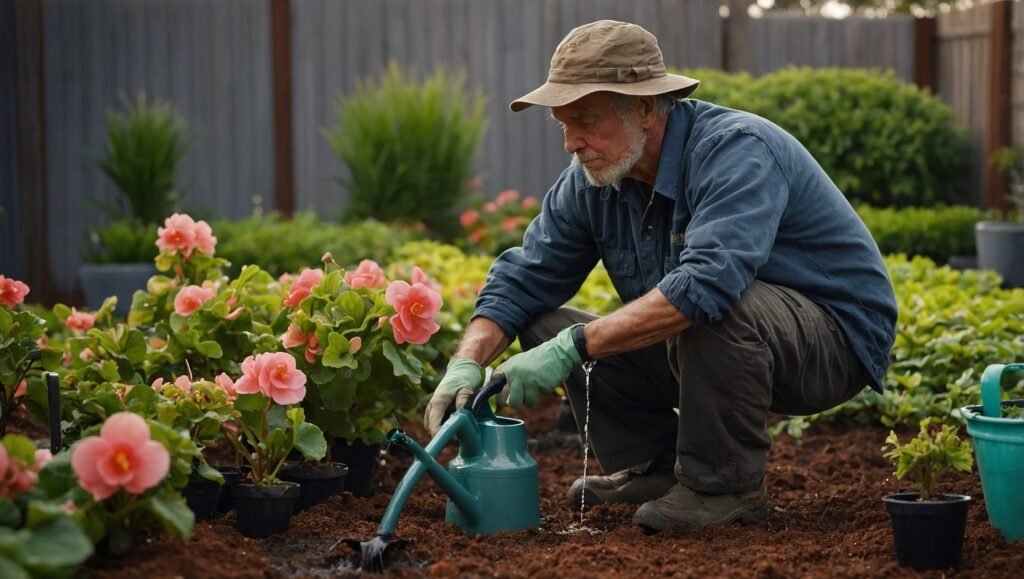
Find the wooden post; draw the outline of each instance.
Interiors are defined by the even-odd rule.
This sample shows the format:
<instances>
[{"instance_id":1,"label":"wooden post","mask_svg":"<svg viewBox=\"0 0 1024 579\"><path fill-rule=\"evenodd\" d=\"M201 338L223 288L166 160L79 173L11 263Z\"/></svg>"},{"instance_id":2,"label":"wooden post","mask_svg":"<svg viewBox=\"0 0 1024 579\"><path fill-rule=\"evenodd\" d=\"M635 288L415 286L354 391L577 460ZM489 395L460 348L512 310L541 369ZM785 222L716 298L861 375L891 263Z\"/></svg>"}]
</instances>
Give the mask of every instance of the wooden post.
<instances>
[{"instance_id":1,"label":"wooden post","mask_svg":"<svg viewBox=\"0 0 1024 579\"><path fill-rule=\"evenodd\" d=\"M750 4L749 0L728 0L729 18L725 20L722 69L728 72L751 72L748 36L750 18L747 12Z\"/></svg>"},{"instance_id":2,"label":"wooden post","mask_svg":"<svg viewBox=\"0 0 1024 579\"><path fill-rule=\"evenodd\" d=\"M21 246L25 269L25 281L32 290L31 301L49 304L57 299L49 283L49 263L46 158L43 57L43 0L16 0L15 8L16 30L16 84L17 112L16 131L17 183L20 202ZM66 296L60 296L62 301L67 301Z\"/></svg>"},{"instance_id":3,"label":"wooden post","mask_svg":"<svg viewBox=\"0 0 1024 579\"><path fill-rule=\"evenodd\" d=\"M286 216L293 215L295 208L292 105L291 19L291 0L270 0L271 4L270 20L271 26L274 138L274 208Z\"/></svg>"},{"instance_id":4,"label":"wooden post","mask_svg":"<svg viewBox=\"0 0 1024 579\"><path fill-rule=\"evenodd\" d=\"M1011 1L1002 0L992 4L992 22L989 48L990 68L987 115L988 137L985 147L985 159L988 182L986 203L989 208L1010 209L1010 204L1007 198L1008 188L1006 176L990 164L991 154L996 150L1011 145L1011 107L1010 98L1012 71L1012 60Z\"/></svg>"},{"instance_id":5,"label":"wooden post","mask_svg":"<svg viewBox=\"0 0 1024 579\"><path fill-rule=\"evenodd\" d=\"M935 46L936 24L935 18L916 18L915 22L914 37L914 82L919 88L927 90L933 94L935 93L936 63Z\"/></svg>"}]
</instances>

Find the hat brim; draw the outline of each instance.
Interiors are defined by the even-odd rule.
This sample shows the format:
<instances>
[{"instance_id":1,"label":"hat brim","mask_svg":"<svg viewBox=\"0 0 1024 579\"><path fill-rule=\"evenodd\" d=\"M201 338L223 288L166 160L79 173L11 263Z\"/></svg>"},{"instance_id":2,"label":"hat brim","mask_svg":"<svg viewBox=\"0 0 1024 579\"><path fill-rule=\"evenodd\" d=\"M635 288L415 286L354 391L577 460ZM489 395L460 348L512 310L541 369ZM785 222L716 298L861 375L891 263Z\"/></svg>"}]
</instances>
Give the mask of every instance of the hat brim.
<instances>
[{"instance_id":1,"label":"hat brim","mask_svg":"<svg viewBox=\"0 0 1024 579\"><path fill-rule=\"evenodd\" d=\"M606 91L635 96L653 96L670 93L679 98L684 98L693 92L700 84L699 80L680 75L666 74L665 76L647 79L643 81L628 83L607 82L603 83L560 83L548 82L531 92L510 103L509 108L515 113L534 105L553 107L563 106L596 92Z\"/></svg>"}]
</instances>

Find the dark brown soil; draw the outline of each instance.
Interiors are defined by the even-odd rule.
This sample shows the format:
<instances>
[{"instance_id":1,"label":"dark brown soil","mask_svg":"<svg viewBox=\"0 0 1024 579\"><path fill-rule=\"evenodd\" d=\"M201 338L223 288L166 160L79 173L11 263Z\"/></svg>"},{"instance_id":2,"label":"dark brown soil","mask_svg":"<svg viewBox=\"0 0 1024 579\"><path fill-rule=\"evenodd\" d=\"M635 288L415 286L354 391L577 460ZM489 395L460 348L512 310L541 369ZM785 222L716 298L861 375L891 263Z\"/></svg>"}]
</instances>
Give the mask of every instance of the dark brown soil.
<instances>
[{"instance_id":1,"label":"dark brown soil","mask_svg":"<svg viewBox=\"0 0 1024 579\"><path fill-rule=\"evenodd\" d=\"M400 518L397 535L413 542L388 554L392 556L386 574L393 577L518 576L567 577L625 576L740 577L1024 577L1024 540L1008 545L988 523L977 473L952 475L943 481L943 491L973 495L960 570L919 573L895 564L889 518L880 498L909 486L894 479L879 450L888 432L885 428L836 424L816 426L800 443L785 435L775 439L767 482L773 507L769 519L762 524L691 530L673 528L649 537L630 523L634 508L626 505L600 505L585 512L585 525L606 531L599 534L559 535L580 518L580 512L566 503L565 489L583 470L579 446L550 444L557 400L548 400L543 406L521 412L531 436L542 439L532 454L540 466L541 529L471 538L444 522L446 497L432 481L422 480ZM121 559L92 558L84 574L94 578L329 577L357 574L358 554L337 541L346 538L371 539L394 489L409 464L408 458L385 455L376 479L379 490L371 498L361 499L345 493L294 517L287 533L258 541L239 534L233 512L211 522L197 522L192 542L186 544L164 537L151 537ZM414 437L425 443L426 438L417 432Z\"/></svg>"}]
</instances>

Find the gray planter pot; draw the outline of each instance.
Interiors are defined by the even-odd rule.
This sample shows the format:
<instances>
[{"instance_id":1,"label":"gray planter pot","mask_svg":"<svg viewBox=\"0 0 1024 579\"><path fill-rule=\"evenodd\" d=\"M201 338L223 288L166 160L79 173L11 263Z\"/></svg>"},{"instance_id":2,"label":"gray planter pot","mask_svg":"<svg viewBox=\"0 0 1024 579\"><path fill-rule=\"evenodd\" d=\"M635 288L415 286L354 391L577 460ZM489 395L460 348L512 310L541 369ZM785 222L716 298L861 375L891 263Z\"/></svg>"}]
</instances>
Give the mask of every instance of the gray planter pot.
<instances>
[{"instance_id":1,"label":"gray planter pot","mask_svg":"<svg viewBox=\"0 0 1024 579\"><path fill-rule=\"evenodd\" d=\"M975 224L976 243L978 256L978 267L985 269L991 269L997 271L1004 279L1004 285L1011 287L1024 287L1024 224L1006 221L981 221Z\"/></svg>"},{"instance_id":2,"label":"gray planter pot","mask_svg":"<svg viewBox=\"0 0 1024 579\"><path fill-rule=\"evenodd\" d=\"M93 310L98 309L106 298L112 296L117 296L118 300L115 312L123 316L129 312L132 300L132 296L135 291L145 289L147 282L151 276L156 275L157 271L153 262L145 263L87 264L80 265L79 274L88 307Z\"/></svg>"}]
</instances>

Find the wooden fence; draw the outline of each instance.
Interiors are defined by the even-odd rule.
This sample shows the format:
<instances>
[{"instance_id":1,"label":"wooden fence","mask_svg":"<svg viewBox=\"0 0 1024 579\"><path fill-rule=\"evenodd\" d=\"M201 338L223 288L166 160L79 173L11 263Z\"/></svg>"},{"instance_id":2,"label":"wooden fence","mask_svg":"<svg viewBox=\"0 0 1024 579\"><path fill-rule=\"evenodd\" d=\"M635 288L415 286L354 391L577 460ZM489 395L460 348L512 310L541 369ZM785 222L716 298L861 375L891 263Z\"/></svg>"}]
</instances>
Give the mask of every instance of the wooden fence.
<instances>
[{"instance_id":1,"label":"wooden fence","mask_svg":"<svg viewBox=\"0 0 1024 579\"><path fill-rule=\"evenodd\" d=\"M743 68L757 75L788 65L871 67L893 70L907 81L921 78L920 25L909 18L831 21L774 14L757 20L719 15L721 0L282 0L0 0L0 138L17 145L0 148L0 205L7 214L0 223L0 272L29 281L41 301L74 300L81 247L89 228L107 219L90 201L112 202L117 195L94 164L104 148L104 113L118 106L120 97L144 89L151 98L171 100L192 125L195 139L178 178L190 211L206 216L242 217L258 209L310 209L333 218L348 199L335 179L344 169L330 151L320 131L336 124L336 96L353 91L358 80L375 77L392 58L419 77L438 66L465 73L469 86L487 94L488 131L475 164L490 196L508 187L541 196L567 162L558 131L540 108L512 114L506 104L544 81L552 48L572 27L604 17L641 23L657 36L669 67ZM979 147L990 140L979 124L985 109L973 78L984 70L951 46L969 41L943 35L959 26L939 20L935 74L937 93L957 110L957 118L971 127ZM1016 39L1014 84L1024 85L1024 45ZM1024 143L1024 105L1013 101L1016 138ZM1013 30L1024 28L1018 5Z\"/></svg>"}]
</instances>

